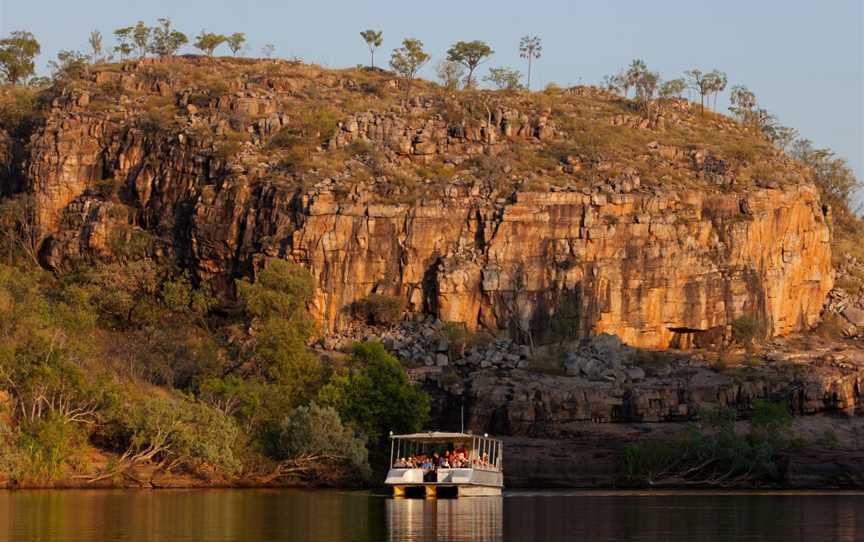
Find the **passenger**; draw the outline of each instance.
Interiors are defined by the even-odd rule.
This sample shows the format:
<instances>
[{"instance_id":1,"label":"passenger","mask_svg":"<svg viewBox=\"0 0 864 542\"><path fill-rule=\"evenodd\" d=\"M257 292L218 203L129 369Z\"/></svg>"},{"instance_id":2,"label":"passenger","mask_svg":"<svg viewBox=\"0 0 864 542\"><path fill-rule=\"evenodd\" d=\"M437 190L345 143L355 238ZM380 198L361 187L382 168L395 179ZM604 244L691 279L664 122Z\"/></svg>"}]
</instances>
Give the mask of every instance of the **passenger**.
<instances>
[{"instance_id":1,"label":"passenger","mask_svg":"<svg viewBox=\"0 0 864 542\"><path fill-rule=\"evenodd\" d=\"M467 466L467 462L465 456L464 451L460 451L456 454L456 458L455 463L458 469L459 468L466 468Z\"/></svg>"}]
</instances>

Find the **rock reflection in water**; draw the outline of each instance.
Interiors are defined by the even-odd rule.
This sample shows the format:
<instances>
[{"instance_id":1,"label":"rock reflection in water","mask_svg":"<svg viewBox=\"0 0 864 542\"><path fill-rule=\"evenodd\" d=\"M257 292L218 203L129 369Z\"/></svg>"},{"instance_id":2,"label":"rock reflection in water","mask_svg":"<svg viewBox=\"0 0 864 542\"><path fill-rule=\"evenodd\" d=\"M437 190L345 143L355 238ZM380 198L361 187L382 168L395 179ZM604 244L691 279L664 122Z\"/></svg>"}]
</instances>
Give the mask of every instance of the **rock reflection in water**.
<instances>
[{"instance_id":1,"label":"rock reflection in water","mask_svg":"<svg viewBox=\"0 0 864 542\"><path fill-rule=\"evenodd\" d=\"M499 541L503 539L503 497L474 497L472 498L429 500L417 499L391 499L386 502L386 514L389 540L403 542L445 540L457 542L464 541L474 541L478 542Z\"/></svg>"},{"instance_id":2,"label":"rock reflection in water","mask_svg":"<svg viewBox=\"0 0 864 542\"><path fill-rule=\"evenodd\" d=\"M701 492L634 493L602 492L509 492L503 497L481 497L450 500L396 499L365 492L273 490L211 490L145 491L0 491L0 542L305 542L528 541L559 542L655 540L721 542L736 540L798 542L822 541L853 542L864 541L864 493L713 494Z\"/></svg>"}]
</instances>

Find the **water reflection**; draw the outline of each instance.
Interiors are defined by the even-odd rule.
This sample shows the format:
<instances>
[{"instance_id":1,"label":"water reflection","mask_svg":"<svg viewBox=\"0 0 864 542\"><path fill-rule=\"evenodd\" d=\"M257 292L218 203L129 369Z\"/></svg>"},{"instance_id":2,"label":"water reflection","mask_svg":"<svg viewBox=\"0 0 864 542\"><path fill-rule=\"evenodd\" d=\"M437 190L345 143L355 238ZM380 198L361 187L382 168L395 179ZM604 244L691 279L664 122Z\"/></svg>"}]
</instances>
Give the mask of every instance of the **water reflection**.
<instances>
[{"instance_id":1,"label":"water reflection","mask_svg":"<svg viewBox=\"0 0 864 542\"><path fill-rule=\"evenodd\" d=\"M745 493L723 494L694 493L638 494L587 492L510 492L503 497L479 497L454 500L392 499L364 492L252 490L95 491L0 491L0 542L38 541L51 542L142 542L229 541L260 542L485 541L682 540L719 541L739 540L784 542L834 540L841 542L864 540L864 495L855 492L818 495L795 493L763 495Z\"/></svg>"},{"instance_id":2,"label":"water reflection","mask_svg":"<svg viewBox=\"0 0 864 542\"><path fill-rule=\"evenodd\" d=\"M409 542L443 540L457 542L466 541L489 542L503 540L503 498L499 496L456 499L425 500L417 499L391 499L386 501L386 511L388 540Z\"/></svg>"}]
</instances>

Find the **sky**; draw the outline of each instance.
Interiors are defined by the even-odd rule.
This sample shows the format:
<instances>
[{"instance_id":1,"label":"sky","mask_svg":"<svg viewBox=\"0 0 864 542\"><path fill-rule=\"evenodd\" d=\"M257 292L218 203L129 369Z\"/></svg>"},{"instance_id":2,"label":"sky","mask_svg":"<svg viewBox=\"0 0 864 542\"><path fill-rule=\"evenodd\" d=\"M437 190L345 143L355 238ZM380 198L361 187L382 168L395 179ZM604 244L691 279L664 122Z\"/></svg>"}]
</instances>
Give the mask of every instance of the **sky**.
<instances>
[{"instance_id":1,"label":"sky","mask_svg":"<svg viewBox=\"0 0 864 542\"><path fill-rule=\"evenodd\" d=\"M478 39L488 42L496 52L486 66L508 66L527 70L517 51L520 37L527 34L541 37L544 55L533 65L532 86L594 84L640 57L665 79L679 78L684 70L696 67L706 71L716 68L728 73L730 87L742 83L756 93L761 105L818 146L829 147L848 160L861 181L864 175L864 0L616 0L612 1L542 0L440 0L420 3L407 0L230 0L0 0L0 35L21 29L33 32L42 45L41 72L60 49L86 50L89 31L99 29L109 42L114 29L143 20L152 26L158 17L168 17L191 38L202 29L220 33L245 32L250 42L246 56L259 56L263 44L273 43L277 57L294 57L332 67L345 67L368 62L368 52L358 32L368 28L383 30L384 43L376 58L382 65L405 36L421 39L433 59L420 75L432 79L434 63L443 58L452 42ZM729 102L721 98L717 109L725 112Z\"/></svg>"}]
</instances>

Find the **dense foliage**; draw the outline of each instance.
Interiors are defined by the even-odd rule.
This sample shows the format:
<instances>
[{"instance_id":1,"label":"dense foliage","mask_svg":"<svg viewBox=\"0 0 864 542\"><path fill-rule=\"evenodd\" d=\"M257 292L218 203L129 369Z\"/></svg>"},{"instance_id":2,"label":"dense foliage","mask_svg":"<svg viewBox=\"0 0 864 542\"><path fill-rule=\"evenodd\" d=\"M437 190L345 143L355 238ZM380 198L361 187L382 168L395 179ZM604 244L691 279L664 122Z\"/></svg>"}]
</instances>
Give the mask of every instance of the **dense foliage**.
<instances>
[{"instance_id":1,"label":"dense foliage","mask_svg":"<svg viewBox=\"0 0 864 542\"><path fill-rule=\"evenodd\" d=\"M7 246L9 263L0 264L0 478L23 484L75 477L88 482L125 479L139 481L136 472L145 467L168 473L197 473L211 477L339 483L365 480L370 471L366 442L377 444L387 430L419 429L428 417L429 399L407 382L402 365L377 344L358 346L350 363L334 371L306 347L316 328L306 309L315 288L305 269L281 260L271 262L252 280L237 281L237 304L221 302L186 273L147 259L101 266L60 280L38 269L18 245Z\"/></svg>"},{"instance_id":2,"label":"dense foliage","mask_svg":"<svg viewBox=\"0 0 864 542\"><path fill-rule=\"evenodd\" d=\"M742 430L736 425L737 413L734 409L722 408L704 413L700 422L692 424L687 432L678 438L661 440L647 440L627 445L622 454L622 476L625 482L635 484L682 486L692 485L721 487L748 484L756 485L782 482L784 474L783 451L791 446L788 429L792 419L785 405L760 401L754 404L747 431Z\"/></svg>"},{"instance_id":3,"label":"dense foliage","mask_svg":"<svg viewBox=\"0 0 864 542\"><path fill-rule=\"evenodd\" d=\"M428 396L408 384L405 373L397 359L386 351L381 343L369 342L356 345L353 352L352 362L348 369L335 374L329 383L322 388L320 395L322 403L334 406L342 417L362 429L372 442L379 443L386 437L388 430L396 432L415 432L420 430L429 419L430 403Z\"/></svg>"}]
</instances>

